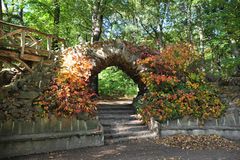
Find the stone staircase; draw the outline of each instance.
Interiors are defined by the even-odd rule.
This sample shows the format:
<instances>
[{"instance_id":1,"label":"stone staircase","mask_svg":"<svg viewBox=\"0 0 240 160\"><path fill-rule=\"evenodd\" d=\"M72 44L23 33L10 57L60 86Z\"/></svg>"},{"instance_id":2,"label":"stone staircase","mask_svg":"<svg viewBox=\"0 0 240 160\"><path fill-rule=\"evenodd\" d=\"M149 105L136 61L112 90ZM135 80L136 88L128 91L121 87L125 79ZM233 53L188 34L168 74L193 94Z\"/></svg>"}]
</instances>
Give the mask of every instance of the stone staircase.
<instances>
[{"instance_id":1,"label":"stone staircase","mask_svg":"<svg viewBox=\"0 0 240 160\"><path fill-rule=\"evenodd\" d=\"M100 121L103 126L104 130L104 134L105 144L117 143L120 142L132 140L137 140L142 139L153 138L157 135L149 130L147 125L143 124L143 123L138 115L136 115L134 108L131 103L131 101L115 101L113 102L100 103L98 106L98 116Z\"/></svg>"}]
</instances>

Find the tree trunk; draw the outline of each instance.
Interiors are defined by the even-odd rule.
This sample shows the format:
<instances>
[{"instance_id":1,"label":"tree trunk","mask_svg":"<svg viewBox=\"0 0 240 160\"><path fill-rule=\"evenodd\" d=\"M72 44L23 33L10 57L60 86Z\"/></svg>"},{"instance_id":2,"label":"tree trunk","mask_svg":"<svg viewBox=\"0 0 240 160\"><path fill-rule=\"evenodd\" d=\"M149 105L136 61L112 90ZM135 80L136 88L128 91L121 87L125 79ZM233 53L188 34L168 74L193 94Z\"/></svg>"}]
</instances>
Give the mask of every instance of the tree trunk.
<instances>
[{"instance_id":1,"label":"tree trunk","mask_svg":"<svg viewBox=\"0 0 240 160\"><path fill-rule=\"evenodd\" d=\"M192 33L192 0L189 1L191 2L186 2L190 4L187 4L188 8L188 12L186 13L188 13L187 17L188 31L188 39L189 43L192 43L193 39L191 38L193 38Z\"/></svg>"},{"instance_id":2,"label":"tree trunk","mask_svg":"<svg viewBox=\"0 0 240 160\"><path fill-rule=\"evenodd\" d=\"M2 0L0 0L0 20L3 20L3 15L2 4ZM3 29L1 24L0 27L0 37L3 36ZM0 71L1 71L3 66L3 62L0 61ZM1 43L1 39L0 41Z\"/></svg>"},{"instance_id":3,"label":"tree trunk","mask_svg":"<svg viewBox=\"0 0 240 160\"><path fill-rule=\"evenodd\" d=\"M102 30L103 16L101 12L102 12L101 9L101 4L102 0L95 0L94 2L92 14L92 32L91 43L96 42L94 41L99 41L99 40L101 36Z\"/></svg>"},{"instance_id":4,"label":"tree trunk","mask_svg":"<svg viewBox=\"0 0 240 160\"><path fill-rule=\"evenodd\" d=\"M2 0L0 0L0 20L3 20L3 13L2 4Z\"/></svg>"},{"instance_id":5,"label":"tree trunk","mask_svg":"<svg viewBox=\"0 0 240 160\"><path fill-rule=\"evenodd\" d=\"M94 41L99 41L101 36L102 31L102 27L103 19L102 10L101 6L102 0L94 0L93 8L92 13L92 32L91 43L96 42ZM98 75L95 77L94 78L92 84L91 84L93 89L98 96Z\"/></svg>"},{"instance_id":6,"label":"tree trunk","mask_svg":"<svg viewBox=\"0 0 240 160\"><path fill-rule=\"evenodd\" d=\"M24 25L23 14L23 9L24 9L23 5L24 1L22 0L21 1L21 5L22 5L19 12L20 23L23 25Z\"/></svg>"},{"instance_id":7,"label":"tree trunk","mask_svg":"<svg viewBox=\"0 0 240 160\"><path fill-rule=\"evenodd\" d=\"M55 36L58 37L59 33L59 29L60 17L60 5L59 0L53 0L54 10L53 14L54 18L53 16L54 20L54 29L53 31ZM57 39L54 38L52 44L52 48L55 50L59 49L58 43Z\"/></svg>"},{"instance_id":8,"label":"tree trunk","mask_svg":"<svg viewBox=\"0 0 240 160\"><path fill-rule=\"evenodd\" d=\"M231 40L232 51L232 55L235 59L236 58L240 57L240 54L237 43L236 44L236 40L232 39ZM238 66L237 64L235 71L235 75L233 76L240 76L240 63Z\"/></svg>"},{"instance_id":9,"label":"tree trunk","mask_svg":"<svg viewBox=\"0 0 240 160\"><path fill-rule=\"evenodd\" d=\"M205 67L205 61L204 46L204 37L203 26L202 26L200 27L199 28L199 46L200 50L201 58L202 69L205 69L204 65Z\"/></svg>"}]
</instances>

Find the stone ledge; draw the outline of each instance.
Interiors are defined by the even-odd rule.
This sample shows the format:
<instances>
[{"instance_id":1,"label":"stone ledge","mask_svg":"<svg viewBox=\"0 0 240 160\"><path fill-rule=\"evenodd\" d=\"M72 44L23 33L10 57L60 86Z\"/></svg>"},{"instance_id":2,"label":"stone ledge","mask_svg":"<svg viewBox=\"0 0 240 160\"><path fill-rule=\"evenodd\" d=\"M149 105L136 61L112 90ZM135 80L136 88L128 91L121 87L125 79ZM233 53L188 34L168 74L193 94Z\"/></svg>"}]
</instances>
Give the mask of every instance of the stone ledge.
<instances>
[{"instance_id":1,"label":"stone ledge","mask_svg":"<svg viewBox=\"0 0 240 160\"><path fill-rule=\"evenodd\" d=\"M47 133L33 134L21 135L5 136L1 136L0 139L0 143L4 142L17 141L35 140L42 140L58 138L63 138L71 136L89 136L101 134L103 132L100 130L90 130L87 132L70 132L52 133Z\"/></svg>"},{"instance_id":2,"label":"stone ledge","mask_svg":"<svg viewBox=\"0 0 240 160\"><path fill-rule=\"evenodd\" d=\"M177 130L175 129L184 130L192 130L196 129L205 130L209 129L220 130L240 130L240 127L234 127L222 126L218 126L206 127L208 126L200 127L175 127L169 126L171 127L160 127L160 130L166 130L164 129L171 130Z\"/></svg>"},{"instance_id":3,"label":"stone ledge","mask_svg":"<svg viewBox=\"0 0 240 160\"><path fill-rule=\"evenodd\" d=\"M52 125L52 129L50 123L38 123L40 128L42 127L45 129L37 130L33 128L37 126L35 122L27 122L19 123L18 129L14 129L14 123L10 122L6 122L4 126L2 124L0 127L0 159L3 158L32 154L38 153L42 153L55 151L72 149L86 147L95 146L99 146L104 145L104 141L103 128L97 119L92 120L88 121L73 119L64 119L65 122L58 123L60 128L60 130L56 130ZM29 130L29 132L22 132L23 127ZM79 127L79 122L81 122L83 127ZM50 122L49 120L45 119L44 122ZM26 123L33 127L27 127ZM61 129L65 126L67 128ZM40 131L37 134L36 131ZM6 133L12 133L8 135ZM30 125L34 123L35 125ZM45 133L41 133L45 131Z\"/></svg>"},{"instance_id":4,"label":"stone ledge","mask_svg":"<svg viewBox=\"0 0 240 160\"><path fill-rule=\"evenodd\" d=\"M240 140L240 129L236 130L223 130L207 129L179 129L173 130L164 129L160 130L159 134L161 137L174 135L178 134L193 135L208 135L215 134L229 139L236 140Z\"/></svg>"},{"instance_id":5,"label":"stone ledge","mask_svg":"<svg viewBox=\"0 0 240 160\"><path fill-rule=\"evenodd\" d=\"M79 131L83 132L84 131L86 132L95 129L99 129L99 124L98 126L99 121L97 119L87 120L79 120L75 118L68 118L70 119L64 118L58 119L54 117L50 119L46 118L40 118L35 120L37 121L14 121L10 120L2 122L0 122L0 136L19 135L35 134L46 133L57 133L62 132L60 133L69 132L75 132Z\"/></svg>"}]
</instances>

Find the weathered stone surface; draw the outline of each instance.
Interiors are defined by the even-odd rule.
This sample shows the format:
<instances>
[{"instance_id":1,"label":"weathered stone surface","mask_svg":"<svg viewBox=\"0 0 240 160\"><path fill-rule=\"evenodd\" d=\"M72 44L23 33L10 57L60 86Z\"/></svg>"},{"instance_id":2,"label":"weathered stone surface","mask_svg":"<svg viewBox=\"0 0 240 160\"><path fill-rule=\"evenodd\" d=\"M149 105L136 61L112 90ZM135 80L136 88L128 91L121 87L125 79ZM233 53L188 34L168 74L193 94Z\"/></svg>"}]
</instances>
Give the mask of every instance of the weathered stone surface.
<instances>
[{"instance_id":1,"label":"weathered stone surface","mask_svg":"<svg viewBox=\"0 0 240 160\"><path fill-rule=\"evenodd\" d=\"M39 96L39 93L38 93L34 91L24 91L20 92L18 97L16 98L23 99L34 99Z\"/></svg>"},{"instance_id":2,"label":"weathered stone surface","mask_svg":"<svg viewBox=\"0 0 240 160\"><path fill-rule=\"evenodd\" d=\"M0 125L2 125L1 130L0 135L11 135L12 133L13 121L12 120L9 120L2 122L2 124L1 123Z\"/></svg>"},{"instance_id":3,"label":"weathered stone surface","mask_svg":"<svg viewBox=\"0 0 240 160\"><path fill-rule=\"evenodd\" d=\"M89 120L90 119L89 114L90 113L85 112L81 112L77 114L77 119L82 120Z\"/></svg>"},{"instance_id":4,"label":"weathered stone surface","mask_svg":"<svg viewBox=\"0 0 240 160\"><path fill-rule=\"evenodd\" d=\"M87 129L87 130L98 129L99 123L99 121L95 119L93 120L88 120L86 121Z\"/></svg>"},{"instance_id":5,"label":"weathered stone surface","mask_svg":"<svg viewBox=\"0 0 240 160\"><path fill-rule=\"evenodd\" d=\"M21 125L22 125L22 130L21 134L31 134L33 131L33 122L31 121L23 121Z\"/></svg>"},{"instance_id":6,"label":"weathered stone surface","mask_svg":"<svg viewBox=\"0 0 240 160\"><path fill-rule=\"evenodd\" d=\"M60 127L61 127L60 124L61 126L61 122L60 119L56 118L55 116L51 116L49 120L49 127L51 128L51 132L60 132L61 131Z\"/></svg>"},{"instance_id":7,"label":"weathered stone surface","mask_svg":"<svg viewBox=\"0 0 240 160\"><path fill-rule=\"evenodd\" d=\"M25 136L17 136L11 139L12 140L7 140L3 138L0 138L0 152L1 150L0 158L4 158L22 155L34 154L38 153L51 152L61 150L65 150L78 148L94 146L99 146L104 145L103 131L100 131L96 132L90 132L85 134L77 133L72 133L66 134L62 133L58 134L51 133L47 134L37 135L36 134Z\"/></svg>"},{"instance_id":8,"label":"weathered stone surface","mask_svg":"<svg viewBox=\"0 0 240 160\"><path fill-rule=\"evenodd\" d=\"M82 120L77 120L77 127L78 131L84 131L82 132L87 131L87 126L86 121Z\"/></svg>"},{"instance_id":9,"label":"weathered stone surface","mask_svg":"<svg viewBox=\"0 0 240 160\"><path fill-rule=\"evenodd\" d=\"M52 131L52 128L50 126L49 119L46 117L42 118L36 118L35 121L35 130L34 128L35 133L48 133Z\"/></svg>"},{"instance_id":10,"label":"weathered stone surface","mask_svg":"<svg viewBox=\"0 0 240 160\"><path fill-rule=\"evenodd\" d=\"M61 120L60 128L61 132L67 132L71 131L72 125L72 118L61 118L60 122Z\"/></svg>"}]
</instances>

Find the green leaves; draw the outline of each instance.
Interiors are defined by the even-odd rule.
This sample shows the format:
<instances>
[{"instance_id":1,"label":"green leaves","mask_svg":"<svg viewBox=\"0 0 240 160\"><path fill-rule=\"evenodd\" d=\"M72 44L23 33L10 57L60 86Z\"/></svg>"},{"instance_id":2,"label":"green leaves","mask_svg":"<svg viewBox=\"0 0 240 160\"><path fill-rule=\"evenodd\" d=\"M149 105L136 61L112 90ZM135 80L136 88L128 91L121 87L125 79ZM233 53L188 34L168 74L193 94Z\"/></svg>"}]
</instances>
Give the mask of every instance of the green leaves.
<instances>
[{"instance_id":1,"label":"green leaves","mask_svg":"<svg viewBox=\"0 0 240 160\"><path fill-rule=\"evenodd\" d=\"M118 97L129 96L133 96L137 95L138 89L137 85L135 84L133 80L129 77L121 70L114 66L113 67L109 67L102 71L99 75L99 90L100 96L107 97Z\"/></svg>"}]
</instances>

